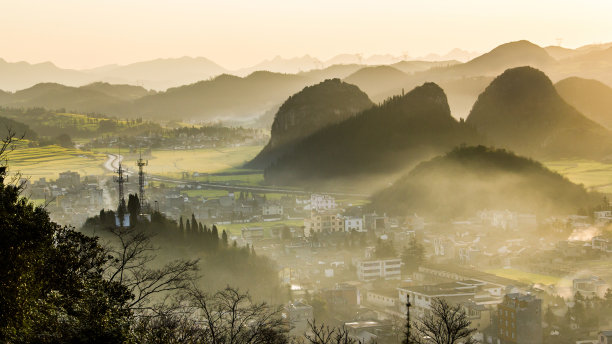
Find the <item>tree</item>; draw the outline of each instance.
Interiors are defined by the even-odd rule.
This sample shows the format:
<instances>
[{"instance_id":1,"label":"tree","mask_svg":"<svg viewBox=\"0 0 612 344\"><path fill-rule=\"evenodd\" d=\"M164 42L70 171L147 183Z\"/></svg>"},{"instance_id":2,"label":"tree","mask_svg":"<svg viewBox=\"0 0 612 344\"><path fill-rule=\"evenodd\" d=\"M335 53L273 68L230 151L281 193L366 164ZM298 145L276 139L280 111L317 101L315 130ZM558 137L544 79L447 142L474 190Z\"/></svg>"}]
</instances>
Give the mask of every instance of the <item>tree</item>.
<instances>
[{"instance_id":1,"label":"tree","mask_svg":"<svg viewBox=\"0 0 612 344\"><path fill-rule=\"evenodd\" d=\"M155 343L181 342L186 343L235 344L279 344L288 342L287 334L288 329L282 318L280 308L276 308L264 303L254 303L247 293L242 293L237 289L228 287L213 294L206 293L196 288L191 288L185 297L178 300L174 307L166 307L156 310L157 316L142 318L135 330L138 342Z\"/></svg>"},{"instance_id":2,"label":"tree","mask_svg":"<svg viewBox=\"0 0 612 344\"><path fill-rule=\"evenodd\" d=\"M130 216L130 224L132 227L136 225L138 221L138 215L139 215L141 211L140 202L137 194L129 194L127 206L127 210Z\"/></svg>"},{"instance_id":3,"label":"tree","mask_svg":"<svg viewBox=\"0 0 612 344\"><path fill-rule=\"evenodd\" d=\"M228 236L226 231L224 230L223 229L222 236L222 243L224 247L228 247Z\"/></svg>"},{"instance_id":4,"label":"tree","mask_svg":"<svg viewBox=\"0 0 612 344\"><path fill-rule=\"evenodd\" d=\"M312 344L360 344L361 342L350 337L348 330L344 327L338 328L331 327L324 324L318 325L317 326L316 321L308 322L309 331L304 334L307 343Z\"/></svg>"},{"instance_id":5,"label":"tree","mask_svg":"<svg viewBox=\"0 0 612 344\"><path fill-rule=\"evenodd\" d=\"M109 262L105 251L95 238L88 237L67 227L63 227L51 221L44 208L36 207L21 195L22 185L5 181L7 174L6 156L15 138L10 135L0 144L0 274L2 281L0 285L0 337L3 342L18 343L84 342L99 343L123 343L127 338L131 313L128 303L131 297L127 289L120 284L103 278L103 268Z\"/></svg>"},{"instance_id":6,"label":"tree","mask_svg":"<svg viewBox=\"0 0 612 344\"><path fill-rule=\"evenodd\" d=\"M385 258L396 257L396 253L395 249L391 240L383 240L379 238L377 241L377 244L375 248L374 256L377 258Z\"/></svg>"},{"instance_id":7,"label":"tree","mask_svg":"<svg viewBox=\"0 0 612 344\"><path fill-rule=\"evenodd\" d=\"M414 330L411 337L412 343L423 344L473 344L478 343L470 337L477 330L474 328L470 328L471 323L467 315L460 305L451 305L443 299L439 298L432 299L431 308L418 320L412 326Z\"/></svg>"},{"instance_id":8,"label":"tree","mask_svg":"<svg viewBox=\"0 0 612 344\"><path fill-rule=\"evenodd\" d=\"M403 264L405 272L411 273L417 270L424 260L425 254L425 250L422 244L417 241L415 237L412 237L409 243L408 247L404 248L401 257Z\"/></svg>"}]
</instances>

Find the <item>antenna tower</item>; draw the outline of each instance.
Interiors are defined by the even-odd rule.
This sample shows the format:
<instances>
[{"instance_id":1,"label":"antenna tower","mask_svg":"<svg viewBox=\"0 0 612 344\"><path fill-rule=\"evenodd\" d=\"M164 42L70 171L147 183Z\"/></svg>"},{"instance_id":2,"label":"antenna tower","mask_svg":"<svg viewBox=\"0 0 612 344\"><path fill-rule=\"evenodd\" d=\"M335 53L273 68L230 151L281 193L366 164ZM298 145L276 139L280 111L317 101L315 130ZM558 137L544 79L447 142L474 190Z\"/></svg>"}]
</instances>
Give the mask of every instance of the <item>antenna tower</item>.
<instances>
[{"instance_id":1,"label":"antenna tower","mask_svg":"<svg viewBox=\"0 0 612 344\"><path fill-rule=\"evenodd\" d=\"M141 210L144 210L147 204L146 200L145 199L145 177L144 166L148 166L148 160L146 160L142 159L142 153L141 151L139 159L137 161L137 165L139 169L138 177L139 187L139 199L141 207Z\"/></svg>"},{"instance_id":2,"label":"antenna tower","mask_svg":"<svg viewBox=\"0 0 612 344\"><path fill-rule=\"evenodd\" d=\"M119 161L118 168L118 169L114 171L114 172L118 175L114 177L114 181L118 184L119 200L119 205L120 207L123 201L124 203L124 183L128 181L128 176L123 174L126 172L122 167L122 163L121 165L122 158L120 154L118 156Z\"/></svg>"}]
</instances>

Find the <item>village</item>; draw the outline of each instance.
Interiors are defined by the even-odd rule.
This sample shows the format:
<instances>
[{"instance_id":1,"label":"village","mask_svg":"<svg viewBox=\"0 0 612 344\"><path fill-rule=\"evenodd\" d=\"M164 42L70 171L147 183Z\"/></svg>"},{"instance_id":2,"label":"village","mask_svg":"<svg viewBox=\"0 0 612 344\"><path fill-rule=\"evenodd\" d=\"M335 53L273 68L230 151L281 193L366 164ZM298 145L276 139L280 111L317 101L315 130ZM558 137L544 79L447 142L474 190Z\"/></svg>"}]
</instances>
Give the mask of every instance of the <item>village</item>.
<instances>
[{"instance_id":1,"label":"village","mask_svg":"<svg viewBox=\"0 0 612 344\"><path fill-rule=\"evenodd\" d=\"M559 335L570 329L582 343L604 343L612 337L612 331L599 331L603 327L612 329L612 318L608 314L612 300L610 262L612 254L612 236L606 234L606 226L612 222L612 211L608 209L589 214L540 219L534 215L501 210L481 210L470 217L449 222L441 222L415 214L403 217L392 217L370 210L367 203L354 199L340 199L329 194L307 193L284 194L239 190L234 185L196 193L211 186L200 182L187 180L176 184L152 183L146 187L147 198L154 209L180 222L193 216L204 223L214 224L230 234L230 240L241 246L248 246L276 262L279 281L289 292L291 299L284 307L293 335L299 336L314 319L349 329L351 336L364 342L393 343L400 339L408 310L413 317L423 316L430 308L434 299L441 298L463 307L477 333L475 337L483 343L543 343L556 343ZM108 178L85 176L67 170L53 181L43 179L26 184L29 197L48 200L46 206L55 222L76 224L112 205L118 196L116 185ZM138 188L138 178L125 181L127 190ZM553 235L544 235L541 228L552 229Z\"/></svg>"}]
</instances>

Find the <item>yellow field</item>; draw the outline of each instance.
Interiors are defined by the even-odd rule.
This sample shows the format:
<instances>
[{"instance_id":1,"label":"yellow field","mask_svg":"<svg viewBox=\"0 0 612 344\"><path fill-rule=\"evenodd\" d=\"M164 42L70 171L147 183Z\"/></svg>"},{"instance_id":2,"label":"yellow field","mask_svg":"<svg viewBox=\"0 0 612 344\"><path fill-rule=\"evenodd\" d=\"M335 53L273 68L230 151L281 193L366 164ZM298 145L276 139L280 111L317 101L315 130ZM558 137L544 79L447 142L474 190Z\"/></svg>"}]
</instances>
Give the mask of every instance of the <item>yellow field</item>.
<instances>
[{"instance_id":1,"label":"yellow field","mask_svg":"<svg viewBox=\"0 0 612 344\"><path fill-rule=\"evenodd\" d=\"M107 155L66 148L53 145L54 146L37 147L31 148L21 147L10 153L9 154L9 169L11 173L20 172L25 177L29 177L36 180L42 177L50 179L55 179L62 172L69 170L78 172L82 175L97 175L105 173L103 165Z\"/></svg>"},{"instance_id":2,"label":"yellow field","mask_svg":"<svg viewBox=\"0 0 612 344\"><path fill-rule=\"evenodd\" d=\"M215 149L200 149L179 151L171 150L154 150L152 153L153 157L149 159L149 164L146 169L149 174L165 175L175 177L180 177L181 172L190 172L211 173L218 172L240 166L257 155L263 146L240 146ZM136 156L127 158L123 164L129 168L135 165Z\"/></svg>"},{"instance_id":3,"label":"yellow field","mask_svg":"<svg viewBox=\"0 0 612 344\"><path fill-rule=\"evenodd\" d=\"M493 269L491 270L486 270L485 272L506 278L511 279L525 283L530 284L538 283L547 285L558 284L562 279L558 277L553 276L527 272L515 269Z\"/></svg>"},{"instance_id":4,"label":"yellow field","mask_svg":"<svg viewBox=\"0 0 612 344\"><path fill-rule=\"evenodd\" d=\"M69 170L78 172L82 175L95 175L110 174L103 165L107 159L107 154L101 150L91 152L65 148L57 146L50 146L30 148L24 143L20 143L15 151L11 152L9 156L9 164L11 172L21 172L24 176L28 176L35 180L41 177L56 179L59 173ZM179 151L163 150L154 150L146 169L147 173L165 175L180 178L182 172L190 172L213 173L232 169L241 165L252 158L261 150L262 146L245 146L214 149L203 149ZM210 176L209 181L214 182L223 182L237 179L249 184L258 184L263 178L262 174L247 174L232 176ZM137 157L133 156L125 158L123 165L132 171L136 170L135 161ZM115 154L118 152L109 152Z\"/></svg>"},{"instance_id":5,"label":"yellow field","mask_svg":"<svg viewBox=\"0 0 612 344\"><path fill-rule=\"evenodd\" d=\"M573 182L580 184L584 184L586 187L596 191L607 193L612 193L612 163L603 163L595 161L585 160L560 160L558 161L554 161L544 162L544 165L550 169L563 175Z\"/></svg>"}]
</instances>

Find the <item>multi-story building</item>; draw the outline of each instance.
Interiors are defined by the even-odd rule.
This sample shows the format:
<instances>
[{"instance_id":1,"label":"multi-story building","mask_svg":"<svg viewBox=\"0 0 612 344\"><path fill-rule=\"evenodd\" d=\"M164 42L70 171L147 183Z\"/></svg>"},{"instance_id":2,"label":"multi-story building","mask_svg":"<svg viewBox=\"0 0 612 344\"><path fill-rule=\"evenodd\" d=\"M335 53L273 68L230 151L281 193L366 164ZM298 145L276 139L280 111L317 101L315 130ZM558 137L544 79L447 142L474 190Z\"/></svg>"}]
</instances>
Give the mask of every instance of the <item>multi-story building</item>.
<instances>
[{"instance_id":1,"label":"multi-story building","mask_svg":"<svg viewBox=\"0 0 612 344\"><path fill-rule=\"evenodd\" d=\"M283 206L278 202L266 201L263 206L262 209L262 215L265 216L282 216L283 214Z\"/></svg>"},{"instance_id":2,"label":"multi-story building","mask_svg":"<svg viewBox=\"0 0 612 344\"><path fill-rule=\"evenodd\" d=\"M513 293L505 295L503 302L497 306L497 312L496 316L497 320L498 336L500 343L505 344L515 343L518 344L541 344L543 340L541 305L541 300L532 295L528 294Z\"/></svg>"},{"instance_id":3,"label":"multi-story building","mask_svg":"<svg viewBox=\"0 0 612 344\"><path fill-rule=\"evenodd\" d=\"M416 315L421 316L428 310L431 309L433 299L440 298L452 303L463 303L472 300L479 305L492 305L501 302L501 287L496 285L474 280L463 280L461 281L431 285L407 286L398 287L400 306L400 312L405 314L406 310L405 304L409 298L412 308Z\"/></svg>"},{"instance_id":4,"label":"multi-story building","mask_svg":"<svg viewBox=\"0 0 612 344\"><path fill-rule=\"evenodd\" d=\"M401 279L401 260L398 258L392 258L390 259L366 260L357 262L357 271L358 279L362 281L371 281L379 279Z\"/></svg>"},{"instance_id":5,"label":"multi-story building","mask_svg":"<svg viewBox=\"0 0 612 344\"><path fill-rule=\"evenodd\" d=\"M316 211L329 210L336 209L337 205L335 199L328 195L312 194L310 204L312 210Z\"/></svg>"},{"instance_id":6,"label":"multi-story building","mask_svg":"<svg viewBox=\"0 0 612 344\"><path fill-rule=\"evenodd\" d=\"M341 215L331 212L312 212L310 218L304 220L305 231L305 235L309 236L313 233L324 232L328 233L335 232L344 231L344 219Z\"/></svg>"},{"instance_id":7,"label":"multi-story building","mask_svg":"<svg viewBox=\"0 0 612 344\"><path fill-rule=\"evenodd\" d=\"M257 240L262 239L264 236L264 232L263 227L243 227L241 230L242 238L246 241L250 243Z\"/></svg>"},{"instance_id":8,"label":"multi-story building","mask_svg":"<svg viewBox=\"0 0 612 344\"><path fill-rule=\"evenodd\" d=\"M586 297L603 297L610 286L605 281L600 278L596 276L592 276L588 278L581 278L573 280L573 289L574 293L578 292Z\"/></svg>"},{"instance_id":9,"label":"multi-story building","mask_svg":"<svg viewBox=\"0 0 612 344\"><path fill-rule=\"evenodd\" d=\"M363 218L357 217L348 217L344 219L344 230L348 232L356 231L359 232L363 232L364 230L363 222Z\"/></svg>"}]
</instances>

